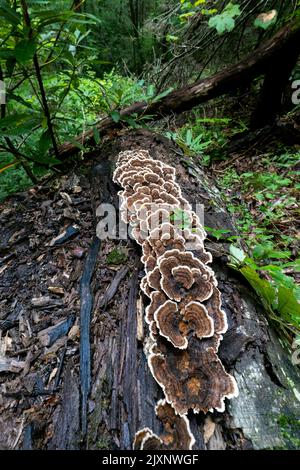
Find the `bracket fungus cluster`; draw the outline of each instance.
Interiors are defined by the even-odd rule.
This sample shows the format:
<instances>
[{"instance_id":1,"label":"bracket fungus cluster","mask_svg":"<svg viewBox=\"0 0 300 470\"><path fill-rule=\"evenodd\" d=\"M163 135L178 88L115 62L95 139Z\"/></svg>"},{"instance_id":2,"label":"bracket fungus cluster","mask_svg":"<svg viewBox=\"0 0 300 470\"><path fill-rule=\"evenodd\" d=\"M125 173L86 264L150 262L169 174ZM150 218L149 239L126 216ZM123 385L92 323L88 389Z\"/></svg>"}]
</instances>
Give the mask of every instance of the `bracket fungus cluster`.
<instances>
[{"instance_id":1,"label":"bracket fungus cluster","mask_svg":"<svg viewBox=\"0 0 300 470\"><path fill-rule=\"evenodd\" d=\"M194 436L191 432L189 422L186 416L181 416L175 413L174 408L164 399L158 402L155 408L156 415L163 424L164 432L159 436L153 433L149 428L145 428L136 433L136 434L133 446L134 450L156 450L160 449L165 450L172 450L176 449L183 450L191 450L195 442Z\"/></svg>"},{"instance_id":2,"label":"bracket fungus cluster","mask_svg":"<svg viewBox=\"0 0 300 470\"><path fill-rule=\"evenodd\" d=\"M147 427L136 434L135 448L143 449L160 448L174 449L192 448L194 441L190 431L186 415L190 409L197 413L201 411L205 413L214 409L224 411L224 399L236 396L238 392L234 378L226 372L217 354L220 342L228 327L226 315L221 306L221 297L214 272L208 265L213 259L204 246L205 233L199 218L182 194L180 186L175 182L175 169L170 166L152 158L146 150L120 152L112 180L123 188L119 193L121 203L120 207L122 220L130 224L132 236L142 248L142 259L146 274L141 283L141 289L149 299L149 304L146 309L145 319L149 326L150 333L148 353L148 363L152 374L164 392L165 400L157 405L156 413L163 422L166 432L163 436L156 436Z\"/></svg>"}]
</instances>

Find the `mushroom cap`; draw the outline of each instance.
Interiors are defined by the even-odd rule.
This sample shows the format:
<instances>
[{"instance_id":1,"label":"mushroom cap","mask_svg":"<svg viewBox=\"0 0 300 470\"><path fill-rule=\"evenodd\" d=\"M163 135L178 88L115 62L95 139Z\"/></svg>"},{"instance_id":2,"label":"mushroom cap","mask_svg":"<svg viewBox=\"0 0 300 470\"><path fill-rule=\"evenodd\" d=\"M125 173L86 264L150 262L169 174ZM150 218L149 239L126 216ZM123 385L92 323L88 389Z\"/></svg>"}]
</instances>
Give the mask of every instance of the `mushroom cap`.
<instances>
[{"instance_id":1,"label":"mushroom cap","mask_svg":"<svg viewBox=\"0 0 300 470\"><path fill-rule=\"evenodd\" d=\"M212 409L220 411L224 411L224 401L226 397L231 398L237 395L237 386L234 378L226 372L213 346L215 339L198 340L196 337L190 340L188 349L175 349L170 345L159 337L157 344L153 346L148 361L152 374L163 390L167 400L178 414L185 415L190 408L196 413L201 411L205 413Z\"/></svg>"},{"instance_id":2,"label":"mushroom cap","mask_svg":"<svg viewBox=\"0 0 300 470\"><path fill-rule=\"evenodd\" d=\"M155 434L148 428L144 428L136 433L133 448L135 450L192 450L195 440L195 439L191 431L189 422L186 416L180 416L175 413L173 408L168 404L166 400L159 400L155 408L155 411L158 418L162 423L164 430L160 437Z\"/></svg>"},{"instance_id":3,"label":"mushroom cap","mask_svg":"<svg viewBox=\"0 0 300 470\"><path fill-rule=\"evenodd\" d=\"M167 300L167 298L165 294L161 291L152 291L150 294L151 303L146 307L145 315L145 319L148 324L151 324L154 320L154 316L156 311L163 305L164 305Z\"/></svg>"},{"instance_id":4,"label":"mushroom cap","mask_svg":"<svg viewBox=\"0 0 300 470\"><path fill-rule=\"evenodd\" d=\"M180 251L184 251L185 247L185 239L177 233L172 224L167 222L161 224L150 232L149 236L147 238L147 242L151 247L156 256L158 257L162 255L167 251L174 249L178 249Z\"/></svg>"},{"instance_id":5,"label":"mushroom cap","mask_svg":"<svg viewBox=\"0 0 300 470\"><path fill-rule=\"evenodd\" d=\"M161 277L160 282L161 289L165 292L170 299L179 302L183 299L195 300L201 302L208 299L212 294L213 286L211 282L211 270L198 259L190 252L181 252L178 250L170 250L158 258L158 269ZM151 286L154 280L150 277L154 271L149 274L149 283ZM157 280L158 274L156 270L155 277Z\"/></svg>"},{"instance_id":6,"label":"mushroom cap","mask_svg":"<svg viewBox=\"0 0 300 470\"><path fill-rule=\"evenodd\" d=\"M160 450L164 449L164 444L162 440L148 428L146 427L136 433L133 445L133 450Z\"/></svg>"},{"instance_id":7,"label":"mushroom cap","mask_svg":"<svg viewBox=\"0 0 300 470\"><path fill-rule=\"evenodd\" d=\"M141 290L143 291L146 296L150 298L152 291L152 290L148 283L147 276L145 276L141 279L140 286Z\"/></svg>"},{"instance_id":8,"label":"mushroom cap","mask_svg":"<svg viewBox=\"0 0 300 470\"><path fill-rule=\"evenodd\" d=\"M226 313L222 309L221 294L217 287L213 285L213 291L212 295L205 304L205 306L209 315L212 319L214 324L215 333L219 334L219 335L223 334L227 331L228 327L227 317Z\"/></svg>"},{"instance_id":9,"label":"mushroom cap","mask_svg":"<svg viewBox=\"0 0 300 470\"><path fill-rule=\"evenodd\" d=\"M175 413L175 412L171 405L164 399L158 402L155 409L157 416L162 423L164 428L164 433L160 437L168 449L169 450L192 450L193 446L195 443L195 439L191 431L189 421L186 416L181 416Z\"/></svg>"},{"instance_id":10,"label":"mushroom cap","mask_svg":"<svg viewBox=\"0 0 300 470\"><path fill-rule=\"evenodd\" d=\"M180 324L182 320L178 312L177 303L172 301L168 300L161 306L155 311L154 316L155 321L159 329L159 333L163 336L169 341L177 348L186 349L188 345L188 340L186 336L181 333Z\"/></svg>"},{"instance_id":11,"label":"mushroom cap","mask_svg":"<svg viewBox=\"0 0 300 470\"><path fill-rule=\"evenodd\" d=\"M161 274L158 266L156 266L152 271L147 274L147 281L149 286L153 289L158 291L161 290Z\"/></svg>"},{"instance_id":12,"label":"mushroom cap","mask_svg":"<svg viewBox=\"0 0 300 470\"><path fill-rule=\"evenodd\" d=\"M117 167L114 173L113 177L113 181L122 185L125 185L124 177L126 178L129 172L134 170L138 173L144 176L145 172L150 173L155 176L150 176L150 179L140 179L140 182L156 182L158 178L162 179L164 183L166 181L171 181L171 182L175 180L175 169L157 160L153 160L150 156L148 158L144 156L134 154L131 158L122 160L122 162L117 162ZM132 180L132 183L126 180L126 184L133 186L137 181Z\"/></svg>"},{"instance_id":13,"label":"mushroom cap","mask_svg":"<svg viewBox=\"0 0 300 470\"><path fill-rule=\"evenodd\" d=\"M206 308L201 304L197 302L191 302L179 309L177 303L168 300L160 306L154 311L154 305L151 310L151 311L156 322L160 334L173 344L174 347L181 349L186 349L188 346L190 336L195 335L200 339L207 337L211 337L214 333L214 326L212 318L208 314Z\"/></svg>"}]
</instances>

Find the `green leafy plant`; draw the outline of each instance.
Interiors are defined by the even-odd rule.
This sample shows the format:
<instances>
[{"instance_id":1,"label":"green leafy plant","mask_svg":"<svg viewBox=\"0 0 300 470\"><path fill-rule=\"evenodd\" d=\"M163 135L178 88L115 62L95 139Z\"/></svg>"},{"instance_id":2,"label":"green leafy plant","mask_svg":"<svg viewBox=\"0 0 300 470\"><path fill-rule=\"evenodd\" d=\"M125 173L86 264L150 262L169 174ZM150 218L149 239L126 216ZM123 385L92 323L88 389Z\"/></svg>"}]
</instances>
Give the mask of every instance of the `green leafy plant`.
<instances>
[{"instance_id":1,"label":"green leafy plant","mask_svg":"<svg viewBox=\"0 0 300 470\"><path fill-rule=\"evenodd\" d=\"M229 238L228 235L230 232L229 230L221 229L217 229L210 227L206 226L204 227L209 236L214 238L218 241L221 240L225 240Z\"/></svg>"},{"instance_id":2,"label":"green leafy plant","mask_svg":"<svg viewBox=\"0 0 300 470\"><path fill-rule=\"evenodd\" d=\"M240 272L244 276L260 298L267 312L269 313L270 319L280 324L281 331L300 334L300 289L297 285L293 277L285 275L283 266L265 265L257 264L257 259L249 258L238 246L230 245L230 260L229 265ZM299 271L299 260L293 263L288 264L293 267ZM282 253L284 259L287 253ZM270 256L270 252L266 251L267 255ZM276 256L280 255L280 253L276 253ZM262 256L262 251L259 255Z\"/></svg>"},{"instance_id":3,"label":"green leafy plant","mask_svg":"<svg viewBox=\"0 0 300 470\"><path fill-rule=\"evenodd\" d=\"M123 250L114 248L107 256L106 259L106 263L109 265L119 265L127 262L128 256Z\"/></svg>"},{"instance_id":4,"label":"green leafy plant","mask_svg":"<svg viewBox=\"0 0 300 470\"><path fill-rule=\"evenodd\" d=\"M215 28L217 30L218 34L222 34L226 32L229 32L233 30L235 26L235 19L233 18L240 16L241 12L238 4L234 4L230 2L226 6L222 12L222 13L217 14L210 18L208 23L211 28Z\"/></svg>"},{"instance_id":5,"label":"green leafy plant","mask_svg":"<svg viewBox=\"0 0 300 470\"><path fill-rule=\"evenodd\" d=\"M271 10L271 11L258 15L254 22L254 26L261 28L265 30L276 23L277 19L277 11L275 10Z\"/></svg>"},{"instance_id":6,"label":"green leafy plant","mask_svg":"<svg viewBox=\"0 0 300 470\"><path fill-rule=\"evenodd\" d=\"M21 0L13 2L1 0L0 7L0 78L6 85L7 102L1 106L0 125L0 171L6 170L13 171L12 161L18 163L18 171L22 167L29 179L36 184L40 171L39 167L49 168L60 163L58 146L63 135L61 130L68 126L62 126L70 118L60 111L67 96L79 86L79 78L83 76L86 69L83 64L86 59L86 47L83 43L89 32L86 26L97 23L98 19L88 13L82 14L69 7L69 3L62 0L60 7L65 3L66 8L53 9L50 2L41 0L31 1ZM49 86L49 81L55 82L55 77L64 77L59 86ZM84 59L81 53L85 49Z\"/></svg>"}]
</instances>

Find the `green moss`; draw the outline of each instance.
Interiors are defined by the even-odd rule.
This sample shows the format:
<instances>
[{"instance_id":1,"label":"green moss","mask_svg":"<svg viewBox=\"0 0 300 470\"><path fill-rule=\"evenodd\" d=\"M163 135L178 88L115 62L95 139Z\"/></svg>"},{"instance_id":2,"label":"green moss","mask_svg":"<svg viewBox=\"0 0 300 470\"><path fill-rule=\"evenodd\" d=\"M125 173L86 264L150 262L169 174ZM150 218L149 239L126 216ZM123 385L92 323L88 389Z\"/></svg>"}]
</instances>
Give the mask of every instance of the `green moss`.
<instances>
[{"instance_id":1,"label":"green moss","mask_svg":"<svg viewBox=\"0 0 300 470\"><path fill-rule=\"evenodd\" d=\"M126 262L128 258L128 256L125 252L120 249L114 249L107 255L106 259L106 263L109 265L117 265L122 264Z\"/></svg>"},{"instance_id":2,"label":"green moss","mask_svg":"<svg viewBox=\"0 0 300 470\"><path fill-rule=\"evenodd\" d=\"M292 449L300 449L300 420L292 416L282 414L277 418L277 422L280 428L280 432L282 437L286 442L287 448Z\"/></svg>"}]
</instances>

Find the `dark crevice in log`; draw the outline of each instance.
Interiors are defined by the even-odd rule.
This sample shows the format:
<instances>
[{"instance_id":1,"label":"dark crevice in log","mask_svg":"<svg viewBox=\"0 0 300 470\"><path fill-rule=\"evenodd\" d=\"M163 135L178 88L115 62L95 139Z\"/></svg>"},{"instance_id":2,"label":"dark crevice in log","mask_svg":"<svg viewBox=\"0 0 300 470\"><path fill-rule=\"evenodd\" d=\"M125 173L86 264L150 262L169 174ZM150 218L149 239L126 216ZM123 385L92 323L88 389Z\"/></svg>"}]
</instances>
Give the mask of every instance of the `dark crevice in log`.
<instances>
[{"instance_id":1,"label":"dark crevice in log","mask_svg":"<svg viewBox=\"0 0 300 470\"><path fill-rule=\"evenodd\" d=\"M81 395L81 424L82 440L85 440L87 429L87 413L88 397L90 392L91 374L91 358L90 335L90 330L91 314L93 306L93 297L91 287L92 276L97 262L97 258L101 243L99 239L96 236L93 241L86 259L80 285L80 297L81 301L80 318L80 373Z\"/></svg>"}]
</instances>

